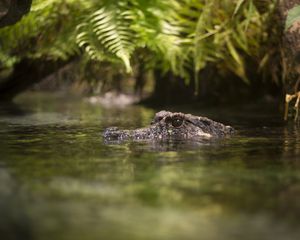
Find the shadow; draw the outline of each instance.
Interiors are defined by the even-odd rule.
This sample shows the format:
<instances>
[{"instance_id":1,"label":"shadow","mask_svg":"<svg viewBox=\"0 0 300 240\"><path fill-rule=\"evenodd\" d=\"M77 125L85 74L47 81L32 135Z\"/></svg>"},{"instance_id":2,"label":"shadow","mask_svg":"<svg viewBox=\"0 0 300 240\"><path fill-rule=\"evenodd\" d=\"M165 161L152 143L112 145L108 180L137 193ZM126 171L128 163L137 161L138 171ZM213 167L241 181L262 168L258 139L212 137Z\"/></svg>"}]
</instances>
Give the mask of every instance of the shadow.
<instances>
[{"instance_id":1,"label":"shadow","mask_svg":"<svg viewBox=\"0 0 300 240\"><path fill-rule=\"evenodd\" d=\"M31 112L27 110L25 110L17 104L13 102L9 101L3 101L5 102L0 102L0 116L24 116L30 114Z\"/></svg>"}]
</instances>

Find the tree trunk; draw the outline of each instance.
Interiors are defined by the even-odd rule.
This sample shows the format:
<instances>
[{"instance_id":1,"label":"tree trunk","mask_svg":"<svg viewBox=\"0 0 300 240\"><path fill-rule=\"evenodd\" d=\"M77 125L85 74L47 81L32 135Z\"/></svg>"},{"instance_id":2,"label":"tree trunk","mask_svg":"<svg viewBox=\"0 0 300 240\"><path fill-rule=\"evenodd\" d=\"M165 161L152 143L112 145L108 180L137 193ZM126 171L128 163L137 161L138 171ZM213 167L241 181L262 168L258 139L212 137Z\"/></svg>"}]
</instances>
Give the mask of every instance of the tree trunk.
<instances>
[{"instance_id":1,"label":"tree trunk","mask_svg":"<svg viewBox=\"0 0 300 240\"><path fill-rule=\"evenodd\" d=\"M36 83L37 83L43 79L61 68L66 65L70 61L58 61L35 59L37 60L24 58L18 63L14 67L13 73L7 78L0 81L0 101L9 101L13 99L16 95L24 91Z\"/></svg>"},{"instance_id":2,"label":"tree trunk","mask_svg":"<svg viewBox=\"0 0 300 240\"><path fill-rule=\"evenodd\" d=\"M0 27L3 27L14 24L22 18L22 16L28 13L30 9L32 2L32 0L0 0Z\"/></svg>"}]
</instances>

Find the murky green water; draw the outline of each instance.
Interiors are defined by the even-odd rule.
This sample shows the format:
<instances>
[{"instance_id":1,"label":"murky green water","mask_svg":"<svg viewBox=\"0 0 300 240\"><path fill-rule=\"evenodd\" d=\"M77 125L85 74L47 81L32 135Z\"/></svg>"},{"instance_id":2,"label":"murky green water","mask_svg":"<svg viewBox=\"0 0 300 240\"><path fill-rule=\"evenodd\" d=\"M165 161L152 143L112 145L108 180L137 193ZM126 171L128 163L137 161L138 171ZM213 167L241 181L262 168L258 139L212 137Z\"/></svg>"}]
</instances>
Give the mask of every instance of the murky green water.
<instances>
[{"instance_id":1,"label":"murky green water","mask_svg":"<svg viewBox=\"0 0 300 240\"><path fill-rule=\"evenodd\" d=\"M120 145L108 145L103 142L101 133L105 127L114 125L129 128L147 126L156 111L137 106L124 109L105 109L77 99L65 98L61 96L37 94L26 94L17 99L16 105L1 106L0 123L0 229L1 239L47 239L51 240L130 239L199 239L203 240L266 239L300 239L300 128L293 126L284 126L279 115L253 109L247 109L235 111L219 110L185 110L195 114L204 115L232 124L238 130L238 134L232 138L207 144L179 143L169 143L161 144L128 142Z\"/></svg>"}]
</instances>

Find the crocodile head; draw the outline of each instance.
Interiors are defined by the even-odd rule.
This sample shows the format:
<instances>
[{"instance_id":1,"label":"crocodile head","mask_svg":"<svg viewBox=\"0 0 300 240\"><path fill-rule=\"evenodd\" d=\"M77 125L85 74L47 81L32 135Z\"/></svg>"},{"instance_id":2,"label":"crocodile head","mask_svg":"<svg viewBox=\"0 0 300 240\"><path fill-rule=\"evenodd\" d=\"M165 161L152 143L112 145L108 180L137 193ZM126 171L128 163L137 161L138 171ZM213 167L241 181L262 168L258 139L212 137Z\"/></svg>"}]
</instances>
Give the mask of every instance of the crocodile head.
<instances>
[{"instance_id":1,"label":"crocodile head","mask_svg":"<svg viewBox=\"0 0 300 240\"><path fill-rule=\"evenodd\" d=\"M205 117L195 116L190 114L186 114L178 112L173 113L166 111L159 111L155 116L149 127L139 129L131 130L120 130L117 128L109 128L105 130L104 135L105 140L122 140L131 139L135 140L142 139L151 139L156 140L163 139L161 140L174 139L191 139L189 140L206 139L224 137L233 133L233 128L214 121Z\"/></svg>"}]
</instances>

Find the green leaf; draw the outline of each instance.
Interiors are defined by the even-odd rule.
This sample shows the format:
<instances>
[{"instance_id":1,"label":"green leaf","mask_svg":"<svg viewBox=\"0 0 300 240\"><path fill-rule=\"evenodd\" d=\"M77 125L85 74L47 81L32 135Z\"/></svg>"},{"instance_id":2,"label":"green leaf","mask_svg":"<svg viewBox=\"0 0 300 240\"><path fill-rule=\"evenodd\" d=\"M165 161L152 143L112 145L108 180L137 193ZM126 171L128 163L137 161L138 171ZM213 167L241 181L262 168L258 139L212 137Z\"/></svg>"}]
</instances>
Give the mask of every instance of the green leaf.
<instances>
[{"instance_id":1,"label":"green leaf","mask_svg":"<svg viewBox=\"0 0 300 240\"><path fill-rule=\"evenodd\" d=\"M246 0L239 0L236 5L236 7L234 11L233 16L235 16L237 14L241 7L244 2L246 2Z\"/></svg>"},{"instance_id":2,"label":"green leaf","mask_svg":"<svg viewBox=\"0 0 300 240\"><path fill-rule=\"evenodd\" d=\"M243 60L240 56L238 52L237 51L229 38L227 38L226 41L228 49L229 52L233 59L234 59L235 63L235 68L233 71L239 76L240 76L245 83L249 84L249 80L246 75L245 70L245 68Z\"/></svg>"},{"instance_id":3,"label":"green leaf","mask_svg":"<svg viewBox=\"0 0 300 240\"><path fill-rule=\"evenodd\" d=\"M288 11L288 13L285 26L285 30L288 30L295 22L300 20L300 5L298 5Z\"/></svg>"}]
</instances>

